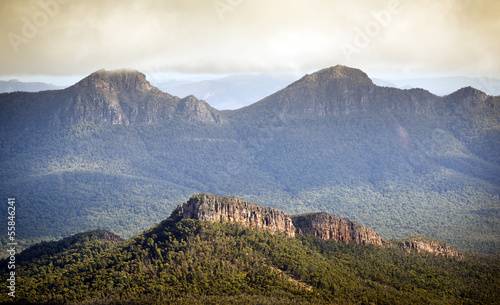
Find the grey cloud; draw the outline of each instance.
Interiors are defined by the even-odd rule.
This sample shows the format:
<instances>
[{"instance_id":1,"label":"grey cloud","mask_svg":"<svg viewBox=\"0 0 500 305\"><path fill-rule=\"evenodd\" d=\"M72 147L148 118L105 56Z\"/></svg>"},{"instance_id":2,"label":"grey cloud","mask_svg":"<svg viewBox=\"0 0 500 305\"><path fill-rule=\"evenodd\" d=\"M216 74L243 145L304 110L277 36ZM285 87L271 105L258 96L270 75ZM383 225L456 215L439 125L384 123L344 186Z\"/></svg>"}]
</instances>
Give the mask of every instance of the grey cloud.
<instances>
[{"instance_id":1,"label":"grey cloud","mask_svg":"<svg viewBox=\"0 0 500 305\"><path fill-rule=\"evenodd\" d=\"M88 74L100 68L112 69L121 67L194 73L223 73L273 71L310 71L339 63L370 70L384 69L425 71L436 73L453 70L463 73L496 74L500 69L498 33L499 27L500 3L493 1L440 0L436 1L381 0L373 1L301 0L278 1L250 0L175 0L165 1L145 0L139 1L125 0L50 0L28 1L5 0L0 3L0 76L28 74L63 75ZM387 25L377 20L373 13L387 11L392 3L400 4L398 14L391 14ZM348 58L341 45L355 46L357 51ZM362 32L370 38L360 47L358 33ZM23 26L27 32L34 28L36 34L23 35Z\"/></svg>"}]
</instances>

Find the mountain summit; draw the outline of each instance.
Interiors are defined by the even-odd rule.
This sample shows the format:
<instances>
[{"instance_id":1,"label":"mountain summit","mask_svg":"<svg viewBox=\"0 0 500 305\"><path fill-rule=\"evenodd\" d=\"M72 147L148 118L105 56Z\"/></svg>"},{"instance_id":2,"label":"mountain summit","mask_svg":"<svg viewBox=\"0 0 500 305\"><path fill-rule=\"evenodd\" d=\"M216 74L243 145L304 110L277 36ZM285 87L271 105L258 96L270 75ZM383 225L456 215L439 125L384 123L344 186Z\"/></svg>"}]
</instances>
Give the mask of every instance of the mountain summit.
<instances>
[{"instance_id":1,"label":"mountain summit","mask_svg":"<svg viewBox=\"0 0 500 305\"><path fill-rule=\"evenodd\" d=\"M257 117L269 117L280 120L305 117L316 117L370 113L393 113L397 112L410 113L434 113L440 108L440 102L438 97L422 89L403 90L376 86L368 76L360 70L338 65L305 76L282 90L254 104L240 110L238 115Z\"/></svg>"},{"instance_id":2,"label":"mountain summit","mask_svg":"<svg viewBox=\"0 0 500 305\"><path fill-rule=\"evenodd\" d=\"M35 99L28 93L19 92L0 96L0 109L6 116L6 120L13 120L5 126L13 126L18 123L16 117L23 117L23 121L29 122L21 129L25 129L29 125L37 129L43 128L58 129L81 123L121 125L149 125L174 121L216 123L221 123L220 114L206 103L191 96L182 99L164 92L153 86L147 81L145 75L137 71L124 69L111 71L107 71L102 69L91 74L74 85L63 90L57 90L41 92Z\"/></svg>"},{"instance_id":3,"label":"mountain summit","mask_svg":"<svg viewBox=\"0 0 500 305\"><path fill-rule=\"evenodd\" d=\"M120 92L135 93L145 93L151 91L156 92L160 92L160 90L150 84L146 79L144 74L135 70L121 69L120 70L108 71L101 69L91 74L73 86L76 88L95 89L104 89L114 93Z\"/></svg>"},{"instance_id":4,"label":"mountain summit","mask_svg":"<svg viewBox=\"0 0 500 305\"><path fill-rule=\"evenodd\" d=\"M340 65L336 65L336 66L320 70L312 74L305 76L296 83L300 83L303 82L321 85L322 84L327 84L333 81L337 81L342 80L354 83L362 84L372 86L373 84L372 80L368 76L368 75L361 70Z\"/></svg>"}]
</instances>

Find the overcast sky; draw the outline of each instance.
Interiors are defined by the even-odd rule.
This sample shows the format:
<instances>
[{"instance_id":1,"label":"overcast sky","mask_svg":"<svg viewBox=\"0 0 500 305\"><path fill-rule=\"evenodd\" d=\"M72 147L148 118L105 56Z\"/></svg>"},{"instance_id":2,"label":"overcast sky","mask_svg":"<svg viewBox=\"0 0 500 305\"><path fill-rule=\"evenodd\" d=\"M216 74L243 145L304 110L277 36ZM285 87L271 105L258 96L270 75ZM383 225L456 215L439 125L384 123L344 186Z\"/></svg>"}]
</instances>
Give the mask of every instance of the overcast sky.
<instances>
[{"instance_id":1,"label":"overcast sky","mask_svg":"<svg viewBox=\"0 0 500 305\"><path fill-rule=\"evenodd\" d=\"M338 64L359 68L371 75L379 77L449 76L454 75L500 77L500 1L494 0L285 0L26 0L1 0L0 5L0 79L18 78L22 80L35 79L80 78L99 69L133 68L144 72L152 82L166 75L223 74L258 72L282 72L307 73Z\"/></svg>"}]
</instances>

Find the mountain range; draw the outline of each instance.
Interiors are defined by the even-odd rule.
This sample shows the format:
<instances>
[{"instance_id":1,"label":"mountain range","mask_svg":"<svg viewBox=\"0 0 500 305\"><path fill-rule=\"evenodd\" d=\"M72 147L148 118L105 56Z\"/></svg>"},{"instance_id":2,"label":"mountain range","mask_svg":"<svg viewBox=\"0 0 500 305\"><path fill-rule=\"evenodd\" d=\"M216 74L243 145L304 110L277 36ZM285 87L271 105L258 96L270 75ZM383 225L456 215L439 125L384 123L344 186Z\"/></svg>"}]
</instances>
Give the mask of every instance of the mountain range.
<instances>
[{"instance_id":1,"label":"mountain range","mask_svg":"<svg viewBox=\"0 0 500 305\"><path fill-rule=\"evenodd\" d=\"M49 90L62 89L63 87L58 86L41 82L22 82L16 79L12 79L8 81L4 81L0 80L0 93L5 93L18 91L31 92L36 92L40 91Z\"/></svg>"},{"instance_id":2,"label":"mountain range","mask_svg":"<svg viewBox=\"0 0 500 305\"><path fill-rule=\"evenodd\" d=\"M424 78L419 78L397 79L393 80L375 79L373 80L377 85L391 87L396 87L402 89L423 88L436 95L443 96L450 94L461 88L470 86L478 89L489 95L493 95L495 96L500 95L500 79L489 77L475 77L475 78L460 76L456 76L452 77L442 77L434 78L430 77Z\"/></svg>"},{"instance_id":3,"label":"mountain range","mask_svg":"<svg viewBox=\"0 0 500 305\"><path fill-rule=\"evenodd\" d=\"M291 214L325 212L349 218L373 229L386 239L422 235L442 240L459 249L488 253L500 253L500 180L500 97L489 96L468 86L442 98L422 89L405 90L378 86L361 70L336 65L308 75L253 104L236 110L219 111L193 96L177 97L152 86L142 73L133 70L97 71L69 88L35 93L19 92L0 94L0 190L2 198L15 197L18 205L16 214L20 245L26 246L37 241L63 237L86 230L105 229L127 238L167 218L177 203L198 192L238 196L250 201L257 201Z\"/></svg>"}]
</instances>

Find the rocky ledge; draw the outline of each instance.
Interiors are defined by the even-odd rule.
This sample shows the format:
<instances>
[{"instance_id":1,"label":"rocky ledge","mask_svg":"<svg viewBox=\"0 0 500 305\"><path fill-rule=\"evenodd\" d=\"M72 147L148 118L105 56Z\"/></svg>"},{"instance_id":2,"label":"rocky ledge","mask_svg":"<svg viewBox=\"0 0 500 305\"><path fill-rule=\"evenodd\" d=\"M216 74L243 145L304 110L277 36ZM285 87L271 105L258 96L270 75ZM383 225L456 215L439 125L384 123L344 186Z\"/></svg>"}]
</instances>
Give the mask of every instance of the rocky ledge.
<instances>
[{"instance_id":1,"label":"rocky ledge","mask_svg":"<svg viewBox=\"0 0 500 305\"><path fill-rule=\"evenodd\" d=\"M170 217L179 217L183 219L195 219L205 221L238 223L251 228L264 229L274 234L281 232L290 238L299 235L313 235L325 240L341 241L345 243L370 244L391 247L395 247L408 252L426 252L443 255L447 257L463 257L461 253L445 243L431 238L423 237L413 237L405 239L387 241L383 240L379 234L373 230L348 219L322 212L290 216L283 212L270 207L263 207L256 204L247 202L240 198L217 196L202 193L191 197L188 201L177 206Z\"/></svg>"},{"instance_id":2,"label":"rocky ledge","mask_svg":"<svg viewBox=\"0 0 500 305\"><path fill-rule=\"evenodd\" d=\"M426 237L420 236L412 237L400 240L395 240L390 242L395 246L409 253L411 252L415 252L419 253L424 251L438 255L442 255L446 257L463 257L463 254L449 245L444 242L434 239Z\"/></svg>"},{"instance_id":3,"label":"rocky ledge","mask_svg":"<svg viewBox=\"0 0 500 305\"><path fill-rule=\"evenodd\" d=\"M225 222L239 223L252 228L266 229L272 233L282 232L291 237L295 236L295 228L290 217L285 213L276 209L268 207L261 207L238 198L217 196L204 194L199 194L192 197L185 203L179 205L172 213L172 217L181 217L184 219L194 219L224 223Z\"/></svg>"},{"instance_id":4,"label":"rocky ledge","mask_svg":"<svg viewBox=\"0 0 500 305\"><path fill-rule=\"evenodd\" d=\"M346 243L354 242L360 244L371 244L382 245L383 241L378 233L368 228L347 219L325 213L314 213L310 214L298 215L292 216L292 220L296 228L298 234L303 234L314 235L325 240L332 239L338 241L342 241Z\"/></svg>"},{"instance_id":5,"label":"rocky ledge","mask_svg":"<svg viewBox=\"0 0 500 305\"><path fill-rule=\"evenodd\" d=\"M201 193L192 197L186 202L178 206L171 215L174 217L180 217L183 219L196 219L206 221L239 223L248 227L266 229L272 233L283 232L289 237L293 237L297 234L307 234L314 235L326 240L331 239L338 241L342 241L346 243L353 242L361 244L373 244L382 245L383 242L379 234L372 230L362 226L347 219L325 213L318 213L290 216L283 212L273 208L267 207L262 207L239 198L209 195Z\"/></svg>"}]
</instances>

